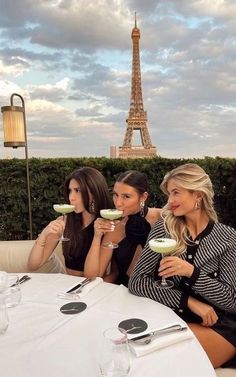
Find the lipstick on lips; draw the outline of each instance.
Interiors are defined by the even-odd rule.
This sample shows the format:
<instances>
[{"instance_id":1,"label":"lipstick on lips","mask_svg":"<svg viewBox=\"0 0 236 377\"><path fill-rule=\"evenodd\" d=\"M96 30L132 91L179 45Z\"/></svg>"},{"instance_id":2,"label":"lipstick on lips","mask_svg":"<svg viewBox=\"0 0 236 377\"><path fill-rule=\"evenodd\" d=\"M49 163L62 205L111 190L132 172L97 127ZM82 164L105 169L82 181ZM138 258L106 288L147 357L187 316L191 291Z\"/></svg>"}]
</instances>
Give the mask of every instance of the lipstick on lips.
<instances>
[{"instance_id":1,"label":"lipstick on lips","mask_svg":"<svg viewBox=\"0 0 236 377\"><path fill-rule=\"evenodd\" d=\"M172 206L170 206L171 211L173 211L173 212L180 207L179 206L179 205L174 206L173 204Z\"/></svg>"}]
</instances>

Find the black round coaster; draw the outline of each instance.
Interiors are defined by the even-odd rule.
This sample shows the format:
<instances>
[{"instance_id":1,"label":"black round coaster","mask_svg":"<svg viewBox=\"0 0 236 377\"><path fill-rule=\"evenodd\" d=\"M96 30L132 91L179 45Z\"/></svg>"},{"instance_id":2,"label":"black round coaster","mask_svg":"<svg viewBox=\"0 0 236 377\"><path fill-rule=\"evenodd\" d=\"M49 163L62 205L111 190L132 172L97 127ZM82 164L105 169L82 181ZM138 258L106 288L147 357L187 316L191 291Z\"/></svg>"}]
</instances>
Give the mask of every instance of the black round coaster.
<instances>
[{"instance_id":1,"label":"black round coaster","mask_svg":"<svg viewBox=\"0 0 236 377\"><path fill-rule=\"evenodd\" d=\"M129 334L136 334L144 331L147 329L148 325L144 320L136 318L132 318L123 321L119 323L118 327L123 329Z\"/></svg>"},{"instance_id":2,"label":"black round coaster","mask_svg":"<svg viewBox=\"0 0 236 377\"><path fill-rule=\"evenodd\" d=\"M64 305L60 308L60 311L64 314L77 314L83 311L87 308L87 305L83 302L71 302Z\"/></svg>"}]
</instances>

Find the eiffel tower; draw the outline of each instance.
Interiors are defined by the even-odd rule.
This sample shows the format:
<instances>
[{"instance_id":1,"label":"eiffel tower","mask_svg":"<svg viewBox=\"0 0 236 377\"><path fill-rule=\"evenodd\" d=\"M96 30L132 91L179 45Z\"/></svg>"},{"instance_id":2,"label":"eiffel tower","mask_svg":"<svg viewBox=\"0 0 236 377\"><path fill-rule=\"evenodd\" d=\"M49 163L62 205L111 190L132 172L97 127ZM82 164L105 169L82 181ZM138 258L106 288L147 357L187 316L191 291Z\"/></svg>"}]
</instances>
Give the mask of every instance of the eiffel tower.
<instances>
[{"instance_id":1,"label":"eiffel tower","mask_svg":"<svg viewBox=\"0 0 236 377\"><path fill-rule=\"evenodd\" d=\"M137 27L136 14L135 12L135 25L132 31L131 37L133 42L133 51L132 74L132 81L131 96L129 113L127 121L127 126L126 133L124 139L123 145L119 149L119 158L151 158L157 156L156 147L152 145L147 125L147 113L143 107L142 89L141 82L140 57L139 48L140 31ZM142 145L132 146L133 131L139 131L141 139Z\"/></svg>"}]
</instances>

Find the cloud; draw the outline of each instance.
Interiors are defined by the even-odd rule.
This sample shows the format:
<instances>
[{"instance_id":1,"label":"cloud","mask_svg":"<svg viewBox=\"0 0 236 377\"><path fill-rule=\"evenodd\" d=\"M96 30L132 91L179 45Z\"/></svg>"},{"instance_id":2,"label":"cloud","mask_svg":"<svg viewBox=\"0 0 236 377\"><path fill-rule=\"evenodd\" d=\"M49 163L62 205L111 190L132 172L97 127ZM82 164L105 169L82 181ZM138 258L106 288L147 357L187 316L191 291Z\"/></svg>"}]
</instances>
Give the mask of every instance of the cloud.
<instances>
[{"instance_id":1,"label":"cloud","mask_svg":"<svg viewBox=\"0 0 236 377\"><path fill-rule=\"evenodd\" d=\"M149 130L152 142L157 148L160 154L167 157L235 156L235 141L236 55L235 1L205 0L148 1L134 0L42 0L38 2L27 0L16 2L0 0L1 11L0 18L0 106L8 104L11 93L16 92L25 96L30 149L30 156L44 156L109 155L110 144L122 145L130 103L132 60L132 41L130 37L134 22L134 12L137 11L137 23L140 28L141 68L144 107L147 112Z\"/></svg>"}]
</instances>

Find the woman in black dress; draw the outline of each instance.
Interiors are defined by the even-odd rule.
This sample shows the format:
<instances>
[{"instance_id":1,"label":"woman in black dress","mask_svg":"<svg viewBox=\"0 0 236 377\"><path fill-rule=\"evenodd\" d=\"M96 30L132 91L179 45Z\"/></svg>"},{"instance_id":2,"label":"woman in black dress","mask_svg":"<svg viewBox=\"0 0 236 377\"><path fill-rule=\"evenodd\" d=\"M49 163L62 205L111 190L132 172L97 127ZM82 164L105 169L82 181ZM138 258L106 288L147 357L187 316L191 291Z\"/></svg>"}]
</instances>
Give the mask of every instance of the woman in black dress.
<instances>
[{"instance_id":1,"label":"woman in black dress","mask_svg":"<svg viewBox=\"0 0 236 377\"><path fill-rule=\"evenodd\" d=\"M148 197L148 182L145 174L135 170L129 170L119 175L113 187L113 201L116 208L123 211L123 217L121 221L114 222L99 218L95 222L95 236L89 253L86 260L84 273L86 277L97 276L102 276L105 280L127 286L129 277L140 254L146 242L149 233L152 227L160 216L160 209L156 208L149 208L145 203ZM110 242L118 244L118 248L114 249L103 246ZM111 262L112 273L105 276Z\"/></svg>"},{"instance_id":2,"label":"woman in black dress","mask_svg":"<svg viewBox=\"0 0 236 377\"><path fill-rule=\"evenodd\" d=\"M68 274L83 276L84 272L84 264L92 242L94 237L94 221L100 214L100 210L104 208L110 208L111 201L106 180L98 170L91 167L82 167L68 176L65 182L65 194L67 202L75 206L75 211L66 215L66 223L64 223L62 216L51 222L45 227L37 239L31 251L28 262L29 270L35 270L44 264L53 252L62 233L69 238L69 241L63 242L62 247L65 260L66 269Z\"/></svg>"}]
</instances>

